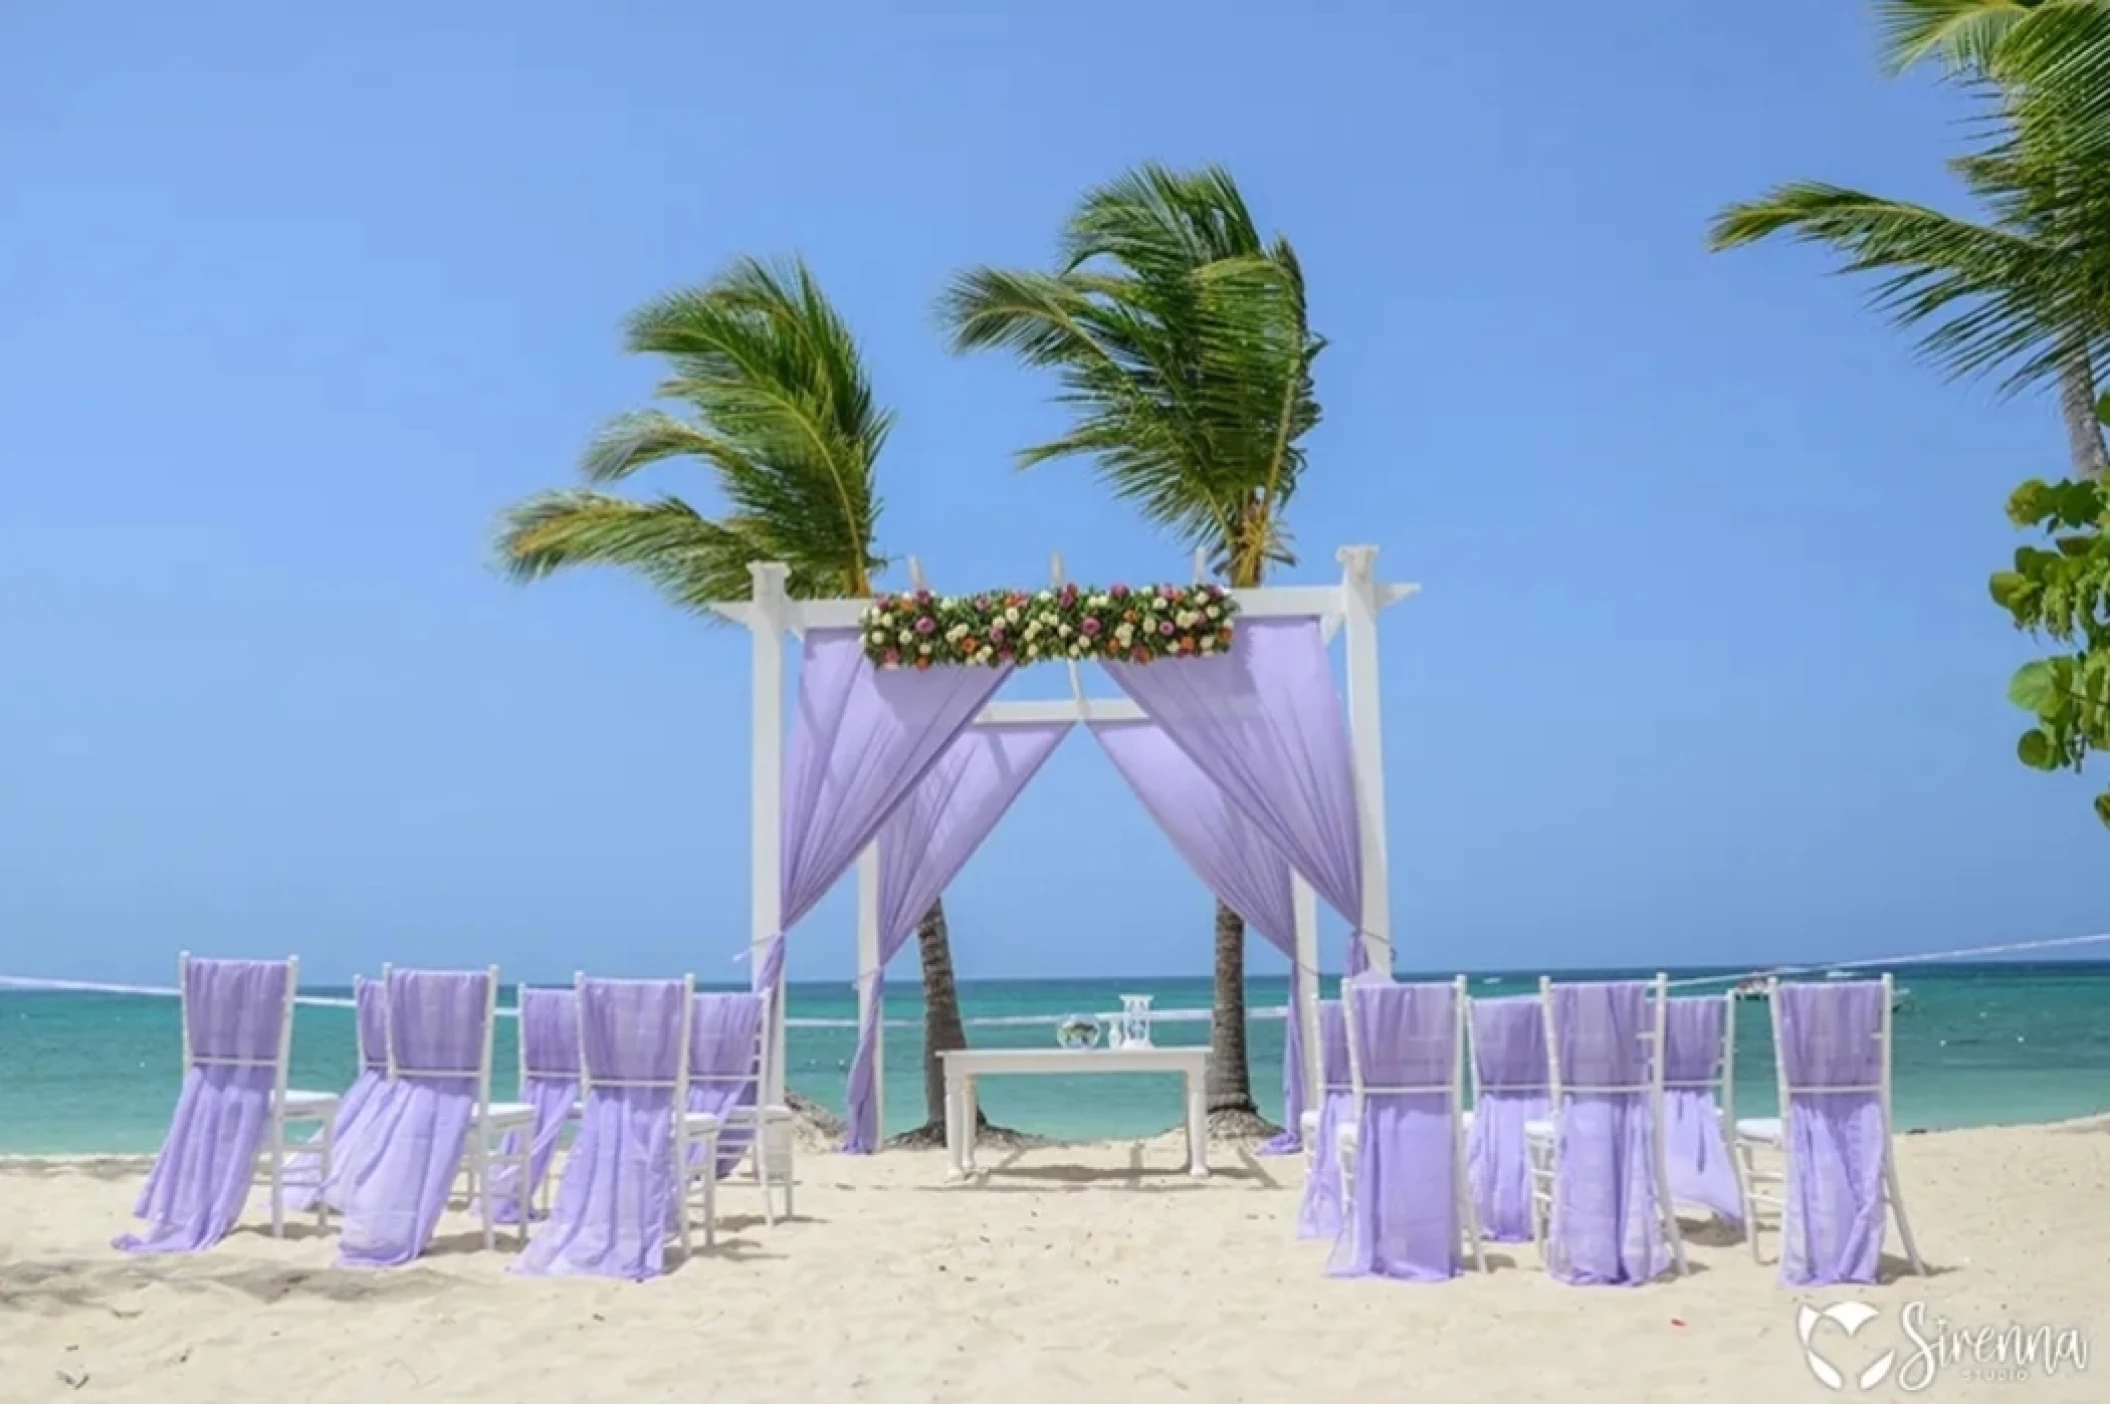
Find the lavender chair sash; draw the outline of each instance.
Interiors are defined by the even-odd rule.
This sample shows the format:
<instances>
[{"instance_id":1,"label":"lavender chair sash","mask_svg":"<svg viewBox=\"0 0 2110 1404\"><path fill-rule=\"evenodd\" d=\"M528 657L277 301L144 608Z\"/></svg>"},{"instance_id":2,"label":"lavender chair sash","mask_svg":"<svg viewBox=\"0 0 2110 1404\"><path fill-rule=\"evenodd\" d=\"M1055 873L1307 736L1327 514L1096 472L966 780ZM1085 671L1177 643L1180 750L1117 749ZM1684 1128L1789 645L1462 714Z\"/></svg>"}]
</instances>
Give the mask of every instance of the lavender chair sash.
<instances>
[{"instance_id":1,"label":"lavender chair sash","mask_svg":"<svg viewBox=\"0 0 2110 1404\"><path fill-rule=\"evenodd\" d=\"M1706 1208L1722 1222L1736 1224L1742 1221L1742 1203L1737 1176L1727 1149L1715 1086L1722 1073L1728 1003L1721 996L1673 998L1667 1004L1664 1103L1666 1154L1673 1202Z\"/></svg>"},{"instance_id":2,"label":"lavender chair sash","mask_svg":"<svg viewBox=\"0 0 2110 1404\"><path fill-rule=\"evenodd\" d=\"M1456 1122L1459 1000L1452 984L1399 984L1375 981L1350 985L1343 999L1355 1001L1348 1025L1360 1073L1360 1097L1355 1109L1358 1148L1351 1197L1329 1264L1329 1273L1342 1276L1379 1276L1409 1281L1445 1281L1462 1271L1458 1186L1459 1143Z\"/></svg>"},{"instance_id":3,"label":"lavender chair sash","mask_svg":"<svg viewBox=\"0 0 2110 1404\"><path fill-rule=\"evenodd\" d=\"M1787 1177L1780 1278L1786 1285L1815 1286L1877 1282L1886 1213L1884 1173L1889 1152L1889 1128L1883 1099L1888 1003L1881 981L1782 984L1774 991L1773 1010L1781 1071Z\"/></svg>"},{"instance_id":4,"label":"lavender chair sash","mask_svg":"<svg viewBox=\"0 0 2110 1404\"><path fill-rule=\"evenodd\" d=\"M1652 1032L1649 1000L1655 986L1637 982L1556 985L1553 992L1553 1033L1562 1088L1562 1104L1556 1111L1556 1165L1548 1265L1555 1278L1576 1285L1634 1285L1654 1279L1670 1265L1671 1257L1660 1218L1651 1103L1651 1054L1643 1036Z\"/></svg>"},{"instance_id":5,"label":"lavender chair sash","mask_svg":"<svg viewBox=\"0 0 2110 1404\"><path fill-rule=\"evenodd\" d=\"M1525 1124L1551 1116L1550 1077L1542 1007L1536 995L1472 1001L1471 1026L1477 1085L1473 1119L1468 1138L1468 1173L1483 1234L1496 1241L1519 1242L1532 1238L1531 1176Z\"/></svg>"},{"instance_id":6,"label":"lavender chair sash","mask_svg":"<svg viewBox=\"0 0 2110 1404\"><path fill-rule=\"evenodd\" d=\"M1299 1210L1296 1236L1301 1239L1332 1239L1338 1235L1342 1221L1338 1142L1340 1127L1353 1124L1354 1114L1351 1070L1343 1011L1339 1001L1319 1001L1317 1021L1322 1063L1318 1099L1319 1113L1311 1161Z\"/></svg>"},{"instance_id":7,"label":"lavender chair sash","mask_svg":"<svg viewBox=\"0 0 2110 1404\"><path fill-rule=\"evenodd\" d=\"M360 1069L341 1100L329 1131L332 1169L349 1162L365 1165L375 1152L371 1131L387 1077L385 990L378 982L355 976L354 985L355 1026ZM286 1177L289 1188L288 1207L298 1213L312 1208L318 1198L341 1213L342 1195L336 1184L324 1184L319 1154L303 1154L288 1161Z\"/></svg>"},{"instance_id":8,"label":"lavender chair sash","mask_svg":"<svg viewBox=\"0 0 2110 1404\"><path fill-rule=\"evenodd\" d=\"M525 1197L516 1192L517 1171L510 1164L492 1170L493 1216L498 1223L519 1224L524 1199L532 1216L534 1198L546 1178L564 1128L578 1106L581 1091L576 993L573 989L538 989L522 986L518 995L522 1069L521 1096L535 1113L530 1142L529 1181ZM521 1132L507 1132L501 1143L501 1154L518 1154Z\"/></svg>"},{"instance_id":9,"label":"lavender chair sash","mask_svg":"<svg viewBox=\"0 0 2110 1404\"><path fill-rule=\"evenodd\" d=\"M187 1070L169 1131L133 1212L149 1226L145 1233L119 1236L113 1246L130 1253L193 1252L212 1246L227 1234L239 1218L255 1178L257 1158L271 1120L293 983L291 962L188 960L184 970Z\"/></svg>"},{"instance_id":10,"label":"lavender chair sash","mask_svg":"<svg viewBox=\"0 0 2110 1404\"><path fill-rule=\"evenodd\" d=\"M515 1270L527 1275L611 1277L641 1281L663 1272L666 1235L680 1204L672 1144L676 1098L684 1082L690 1032L690 980L624 981L581 979L577 1004L586 1092L580 1125L548 1224L531 1242Z\"/></svg>"},{"instance_id":11,"label":"lavender chair sash","mask_svg":"<svg viewBox=\"0 0 2110 1404\"><path fill-rule=\"evenodd\" d=\"M343 1198L344 1214L338 1262L349 1267L400 1266L416 1259L431 1240L460 1170L465 1144L487 1084L495 974L488 971L458 972L390 971L385 990L391 1077L374 1117L375 1152L330 1177Z\"/></svg>"}]
</instances>

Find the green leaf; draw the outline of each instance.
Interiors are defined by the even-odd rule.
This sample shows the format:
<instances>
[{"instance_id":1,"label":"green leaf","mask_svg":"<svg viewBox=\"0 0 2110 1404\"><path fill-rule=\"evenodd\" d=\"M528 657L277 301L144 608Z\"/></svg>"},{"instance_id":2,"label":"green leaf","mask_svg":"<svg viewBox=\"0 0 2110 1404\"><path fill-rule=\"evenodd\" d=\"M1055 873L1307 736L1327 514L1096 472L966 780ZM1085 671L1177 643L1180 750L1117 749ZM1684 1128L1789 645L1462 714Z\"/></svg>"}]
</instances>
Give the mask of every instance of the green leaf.
<instances>
[{"instance_id":1,"label":"green leaf","mask_svg":"<svg viewBox=\"0 0 2110 1404\"><path fill-rule=\"evenodd\" d=\"M2106 393L2096 401L2096 414L2099 422L2110 426L2110 393Z\"/></svg>"},{"instance_id":2,"label":"green leaf","mask_svg":"<svg viewBox=\"0 0 2110 1404\"><path fill-rule=\"evenodd\" d=\"M2110 827L2110 792L2105 792L2096 796L2093 803L2095 812L2098 818L2106 827Z\"/></svg>"},{"instance_id":3,"label":"green leaf","mask_svg":"<svg viewBox=\"0 0 2110 1404\"><path fill-rule=\"evenodd\" d=\"M2033 604L2040 587L2026 576L2012 571L2001 571L1991 576L1989 583L1990 592L1995 603L2019 617Z\"/></svg>"},{"instance_id":4,"label":"green leaf","mask_svg":"<svg viewBox=\"0 0 2110 1404\"><path fill-rule=\"evenodd\" d=\"M2026 766L2041 770L2054 770L2058 768L2055 748L2051 738L2043 730L2031 729L2020 736L2017 745L2018 759Z\"/></svg>"},{"instance_id":5,"label":"green leaf","mask_svg":"<svg viewBox=\"0 0 2110 1404\"><path fill-rule=\"evenodd\" d=\"M2007 516L2015 526L2024 527L2035 525L2052 514L2054 500L2050 485L2039 479L2030 479L2018 486L2011 494L2006 507Z\"/></svg>"},{"instance_id":6,"label":"green leaf","mask_svg":"<svg viewBox=\"0 0 2110 1404\"><path fill-rule=\"evenodd\" d=\"M2041 715L2054 694L2055 682L2051 662L2044 660L2034 660L2020 667L2013 676L2008 689L2009 700L2018 707Z\"/></svg>"}]
</instances>

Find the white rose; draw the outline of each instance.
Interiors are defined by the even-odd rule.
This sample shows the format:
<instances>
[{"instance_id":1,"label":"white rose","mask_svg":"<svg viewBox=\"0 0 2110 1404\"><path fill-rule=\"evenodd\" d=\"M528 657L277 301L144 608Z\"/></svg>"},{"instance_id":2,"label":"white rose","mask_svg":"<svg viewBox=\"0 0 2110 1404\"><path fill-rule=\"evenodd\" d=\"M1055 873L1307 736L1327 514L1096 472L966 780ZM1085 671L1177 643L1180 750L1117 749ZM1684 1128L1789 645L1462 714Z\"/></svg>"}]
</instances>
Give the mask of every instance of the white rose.
<instances>
[{"instance_id":1,"label":"white rose","mask_svg":"<svg viewBox=\"0 0 2110 1404\"><path fill-rule=\"evenodd\" d=\"M920 654L927 656L932 653L932 645L926 643L920 646Z\"/></svg>"},{"instance_id":2,"label":"white rose","mask_svg":"<svg viewBox=\"0 0 2110 1404\"><path fill-rule=\"evenodd\" d=\"M1132 640L1134 633L1134 627L1124 622L1114 630L1115 637L1121 644L1126 645Z\"/></svg>"},{"instance_id":3,"label":"white rose","mask_svg":"<svg viewBox=\"0 0 2110 1404\"><path fill-rule=\"evenodd\" d=\"M1104 608L1110 605L1110 597L1104 594L1095 594L1089 598L1088 603L1091 608Z\"/></svg>"},{"instance_id":4,"label":"white rose","mask_svg":"<svg viewBox=\"0 0 2110 1404\"><path fill-rule=\"evenodd\" d=\"M1220 606L1212 605L1207 608L1206 613L1209 619L1214 620L1222 618L1222 610Z\"/></svg>"},{"instance_id":5,"label":"white rose","mask_svg":"<svg viewBox=\"0 0 2110 1404\"><path fill-rule=\"evenodd\" d=\"M904 629L898 633L898 643L905 645L913 642L913 635L910 630Z\"/></svg>"},{"instance_id":6,"label":"white rose","mask_svg":"<svg viewBox=\"0 0 2110 1404\"><path fill-rule=\"evenodd\" d=\"M881 613L878 617L878 623L882 626L891 626L895 623L893 613L890 611Z\"/></svg>"},{"instance_id":7,"label":"white rose","mask_svg":"<svg viewBox=\"0 0 2110 1404\"><path fill-rule=\"evenodd\" d=\"M1072 658L1076 658L1081 656L1081 650L1080 646L1076 644L1072 644L1068 650L1068 655Z\"/></svg>"},{"instance_id":8,"label":"white rose","mask_svg":"<svg viewBox=\"0 0 2110 1404\"><path fill-rule=\"evenodd\" d=\"M1019 622L1020 618L1019 610L1015 607L1009 607L1004 612L1003 618L1006 623L1015 624Z\"/></svg>"},{"instance_id":9,"label":"white rose","mask_svg":"<svg viewBox=\"0 0 2110 1404\"><path fill-rule=\"evenodd\" d=\"M875 630L869 636L869 641L874 644L880 645L884 645L888 639L885 633Z\"/></svg>"},{"instance_id":10,"label":"white rose","mask_svg":"<svg viewBox=\"0 0 2110 1404\"><path fill-rule=\"evenodd\" d=\"M1038 592L1036 598L1043 603L1052 602L1055 598L1053 590L1044 589Z\"/></svg>"},{"instance_id":11,"label":"white rose","mask_svg":"<svg viewBox=\"0 0 2110 1404\"><path fill-rule=\"evenodd\" d=\"M1199 642L1199 652L1208 653L1215 651L1216 643L1214 636L1203 636Z\"/></svg>"},{"instance_id":12,"label":"white rose","mask_svg":"<svg viewBox=\"0 0 2110 1404\"><path fill-rule=\"evenodd\" d=\"M1067 623L1064 623L1059 626L1058 631L1059 635L1066 638L1070 636L1073 632L1072 626Z\"/></svg>"}]
</instances>

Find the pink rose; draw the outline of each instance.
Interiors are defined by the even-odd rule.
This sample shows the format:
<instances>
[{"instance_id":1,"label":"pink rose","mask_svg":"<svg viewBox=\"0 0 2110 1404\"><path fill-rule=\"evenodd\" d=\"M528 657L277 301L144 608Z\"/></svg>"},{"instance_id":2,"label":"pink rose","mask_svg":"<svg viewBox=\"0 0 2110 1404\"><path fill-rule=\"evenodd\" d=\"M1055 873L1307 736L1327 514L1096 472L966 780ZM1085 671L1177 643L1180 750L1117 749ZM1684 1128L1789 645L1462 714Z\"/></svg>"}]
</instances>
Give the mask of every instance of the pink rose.
<instances>
[{"instance_id":1,"label":"pink rose","mask_svg":"<svg viewBox=\"0 0 2110 1404\"><path fill-rule=\"evenodd\" d=\"M1094 617L1087 617L1080 625L1081 632L1088 637L1097 635L1100 631L1101 626L1099 620Z\"/></svg>"},{"instance_id":2,"label":"pink rose","mask_svg":"<svg viewBox=\"0 0 2110 1404\"><path fill-rule=\"evenodd\" d=\"M936 621L931 617L926 615L919 618L916 623L915 629L918 634L928 635L936 629Z\"/></svg>"},{"instance_id":3,"label":"pink rose","mask_svg":"<svg viewBox=\"0 0 2110 1404\"><path fill-rule=\"evenodd\" d=\"M1167 621L1160 624L1158 632L1162 635L1171 635L1174 631L1174 626L1171 622Z\"/></svg>"},{"instance_id":4,"label":"pink rose","mask_svg":"<svg viewBox=\"0 0 2110 1404\"><path fill-rule=\"evenodd\" d=\"M1109 592L1111 596L1118 599L1127 597L1130 592L1126 585L1121 583L1114 583Z\"/></svg>"}]
</instances>

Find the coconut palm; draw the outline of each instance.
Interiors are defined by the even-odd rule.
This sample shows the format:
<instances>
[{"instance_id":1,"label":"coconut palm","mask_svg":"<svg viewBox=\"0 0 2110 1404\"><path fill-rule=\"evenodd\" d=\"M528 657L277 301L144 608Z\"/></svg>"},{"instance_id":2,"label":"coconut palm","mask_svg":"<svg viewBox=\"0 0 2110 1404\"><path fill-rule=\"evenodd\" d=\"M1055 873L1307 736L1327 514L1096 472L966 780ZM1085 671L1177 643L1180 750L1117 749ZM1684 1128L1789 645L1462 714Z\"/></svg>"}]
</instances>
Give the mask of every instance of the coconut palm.
<instances>
[{"instance_id":1,"label":"coconut palm","mask_svg":"<svg viewBox=\"0 0 2110 1404\"><path fill-rule=\"evenodd\" d=\"M499 537L500 564L515 579L528 582L574 566L615 566L641 575L674 605L713 620L707 604L751 597L750 562L787 563L789 593L804 597L866 597L886 562L873 546L880 510L875 471L893 416L876 402L854 338L802 262L775 266L743 258L705 286L665 294L632 314L625 329L628 352L663 357L672 371L658 393L686 413L649 409L618 416L593 439L580 466L589 488L538 495L505 512ZM919 948L925 978L927 1082L942 1050L966 1046L940 902L918 924ZM656 463L685 459L709 469L725 505L715 517L670 494L643 501L600 491ZM926 1101L930 1127L943 1129L943 1092Z\"/></svg>"},{"instance_id":2,"label":"coconut palm","mask_svg":"<svg viewBox=\"0 0 2110 1404\"><path fill-rule=\"evenodd\" d=\"M1983 223L1829 184L1795 182L1723 211L1710 231L1714 248L1738 247L1779 234L1828 246L1846 257L1846 271L1879 273L1875 304L1903 326L1923 329L1921 351L1956 375L2003 371L2008 391L2055 379L2075 474L2098 477L2107 463L2095 410L2097 370L2110 350L2110 155L2110 85L2089 86L2110 73L2110 6L2099 0L1881 0L1888 56L1894 67L1938 58L1987 101L1991 136L1985 147L1952 163L1963 185L1990 216Z\"/></svg>"},{"instance_id":3,"label":"coconut palm","mask_svg":"<svg viewBox=\"0 0 2110 1404\"><path fill-rule=\"evenodd\" d=\"M1323 343L1308 328L1303 273L1287 240L1263 237L1231 175L1217 167L1183 172L1146 164L1085 195L1064 224L1054 271L975 269L956 275L940 303L955 351L1006 348L1028 365L1053 371L1074 419L1062 436L1020 451L1021 468L1070 457L1088 460L1113 494L1182 541L1209 551L1213 569L1235 589L1259 586L1270 566L1291 561L1284 515L1306 466L1302 438L1320 419L1310 368ZM1211 1114L1255 1115L1245 1041L1244 924L1236 912L1218 903L1209 1100Z\"/></svg>"}]
</instances>

